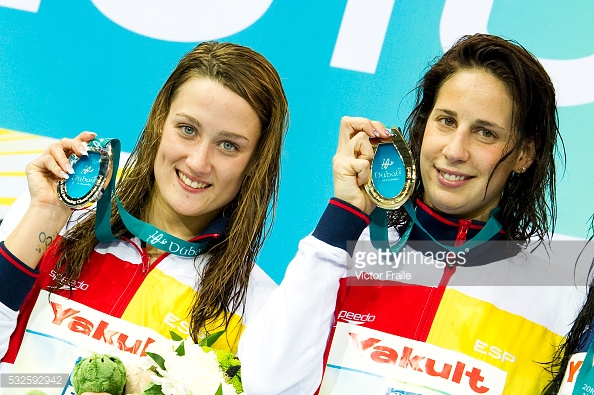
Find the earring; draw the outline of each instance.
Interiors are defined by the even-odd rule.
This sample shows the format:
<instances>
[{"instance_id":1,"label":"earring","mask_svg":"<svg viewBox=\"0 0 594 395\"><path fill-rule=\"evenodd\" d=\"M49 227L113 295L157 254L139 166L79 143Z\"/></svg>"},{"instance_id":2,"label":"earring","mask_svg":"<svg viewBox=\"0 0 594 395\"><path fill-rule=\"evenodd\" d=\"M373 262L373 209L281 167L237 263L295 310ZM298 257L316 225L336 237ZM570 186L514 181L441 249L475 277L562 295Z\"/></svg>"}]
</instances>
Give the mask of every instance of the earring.
<instances>
[{"instance_id":1,"label":"earring","mask_svg":"<svg viewBox=\"0 0 594 395\"><path fill-rule=\"evenodd\" d=\"M526 170L526 169L523 165L519 170L518 172L520 173L524 173Z\"/></svg>"}]
</instances>

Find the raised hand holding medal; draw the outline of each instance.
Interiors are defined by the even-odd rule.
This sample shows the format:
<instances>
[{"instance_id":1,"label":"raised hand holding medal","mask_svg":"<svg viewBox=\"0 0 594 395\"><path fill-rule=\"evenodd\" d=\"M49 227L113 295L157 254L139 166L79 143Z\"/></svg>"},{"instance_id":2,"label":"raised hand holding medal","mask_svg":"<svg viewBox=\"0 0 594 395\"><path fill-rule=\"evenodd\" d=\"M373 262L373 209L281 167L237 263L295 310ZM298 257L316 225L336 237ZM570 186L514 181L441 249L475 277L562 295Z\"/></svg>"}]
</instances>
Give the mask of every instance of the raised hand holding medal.
<instances>
[{"instance_id":1,"label":"raised hand holding medal","mask_svg":"<svg viewBox=\"0 0 594 395\"><path fill-rule=\"evenodd\" d=\"M358 117L342 117L338 149L333 161L334 183L335 197L347 202L371 216L370 228L372 243L377 248L390 248L387 241L388 223L386 210L394 210L404 205L413 193L416 181L416 170L410 149L397 128L388 129L380 122ZM406 242L408 235L408 230L395 247L398 252ZM405 206L408 210L413 208Z\"/></svg>"},{"instance_id":2,"label":"raised hand holding medal","mask_svg":"<svg viewBox=\"0 0 594 395\"><path fill-rule=\"evenodd\" d=\"M359 117L343 117L341 123L338 148L333 160L334 184L335 197L347 202L369 214L377 207L388 209L396 209L406 202L412 193L416 177L416 172L411 152L397 128L389 130L382 123Z\"/></svg>"}]
</instances>

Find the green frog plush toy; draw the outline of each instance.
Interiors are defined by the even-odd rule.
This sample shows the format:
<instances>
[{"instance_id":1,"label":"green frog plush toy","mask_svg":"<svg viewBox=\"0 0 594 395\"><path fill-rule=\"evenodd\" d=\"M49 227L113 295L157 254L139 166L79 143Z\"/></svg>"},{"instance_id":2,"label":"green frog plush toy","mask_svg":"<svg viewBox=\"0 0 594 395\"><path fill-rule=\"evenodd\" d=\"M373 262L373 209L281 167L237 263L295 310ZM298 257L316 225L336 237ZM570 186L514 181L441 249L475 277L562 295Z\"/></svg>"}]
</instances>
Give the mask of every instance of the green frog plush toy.
<instances>
[{"instance_id":1,"label":"green frog plush toy","mask_svg":"<svg viewBox=\"0 0 594 395\"><path fill-rule=\"evenodd\" d=\"M72 384L77 395L87 392L105 392L114 395L122 395L126 380L126 373L124 365L120 359L111 355L95 354L81 360L75 365L72 376Z\"/></svg>"}]
</instances>

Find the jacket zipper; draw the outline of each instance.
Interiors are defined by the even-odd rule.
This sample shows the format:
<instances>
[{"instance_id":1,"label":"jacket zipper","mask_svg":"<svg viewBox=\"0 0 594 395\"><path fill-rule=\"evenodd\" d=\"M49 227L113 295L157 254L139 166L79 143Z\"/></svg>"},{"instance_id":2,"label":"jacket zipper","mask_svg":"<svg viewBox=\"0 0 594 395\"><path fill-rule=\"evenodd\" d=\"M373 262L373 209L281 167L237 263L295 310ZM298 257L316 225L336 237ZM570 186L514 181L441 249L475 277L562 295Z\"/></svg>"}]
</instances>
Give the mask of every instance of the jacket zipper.
<instances>
[{"instance_id":1,"label":"jacket zipper","mask_svg":"<svg viewBox=\"0 0 594 395\"><path fill-rule=\"evenodd\" d=\"M433 316L431 317L425 315L422 319L420 338L419 340L424 341L427 339L437 310L445 292L446 287L456 270L456 266L448 263L445 267L442 277L437 287L431 291L429 304L430 306L429 310ZM469 220L460 219L459 222L459 228L454 243L455 247L461 246L466 241L467 233L472 222ZM431 322L429 322L428 318L431 318ZM454 254L453 252L449 252L449 254Z\"/></svg>"},{"instance_id":2,"label":"jacket zipper","mask_svg":"<svg viewBox=\"0 0 594 395\"><path fill-rule=\"evenodd\" d=\"M454 242L454 246L456 247L460 246L465 242L467 237L467 233L472 222L470 220L460 219L459 222L460 225Z\"/></svg>"}]
</instances>

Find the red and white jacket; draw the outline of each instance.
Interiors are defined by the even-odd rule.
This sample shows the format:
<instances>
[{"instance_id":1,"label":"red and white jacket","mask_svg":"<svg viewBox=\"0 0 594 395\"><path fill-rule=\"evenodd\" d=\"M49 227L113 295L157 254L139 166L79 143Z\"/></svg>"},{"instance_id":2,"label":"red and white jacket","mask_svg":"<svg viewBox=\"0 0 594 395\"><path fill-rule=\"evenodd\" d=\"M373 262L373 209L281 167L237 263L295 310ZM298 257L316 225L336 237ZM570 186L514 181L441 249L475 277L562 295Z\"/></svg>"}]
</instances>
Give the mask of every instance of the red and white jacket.
<instances>
[{"instance_id":1,"label":"red and white jacket","mask_svg":"<svg viewBox=\"0 0 594 395\"><path fill-rule=\"evenodd\" d=\"M582 305L584 294L574 287L549 285L540 287L551 274L561 275L561 269L551 268L549 263L523 250L512 256L504 255L498 260L475 261L481 264L438 268L435 264L430 273L440 280L434 285L418 284L397 287L393 280L356 280L357 273L346 267L353 262L347 250L349 241L369 242L369 217L346 202L332 199L313 233L300 241L296 256L287 268L284 280L274 291L255 273L242 322L245 327L239 343L238 354L242 362L242 380L247 394L314 394L318 389L325 371L324 383L319 393L328 394L341 386L334 351L355 345L359 347L360 357L379 371L387 367L397 376L406 380L430 380L446 387L460 389L451 393L496 393L515 394L538 393L548 378L539 362L547 362ZM72 323L71 328L88 328L88 335L76 333L82 346L106 343L106 338L119 340L129 349L140 340L140 350L151 334L184 327L175 303L160 302L174 296L165 291L154 297L150 293L173 287L160 287L175 276L180 291L186 286L190 289L193 280L182 261L168 257L157 263L142 283L148 289L131 298L125 308L115 300L122 321L108 322L111 311L89 317L77 312L79 305L66 305L70 299L61 296L57 310L47 309L48 328L59 327L51 322ZM5 347L18 313L18 303L17 282L35 282L34 273L30 273L4 250L0 273L0 345ZM132 264L141 265L142 261L135 242L121 241L114 245L98 245L97 254L110 254L113 247L123 252L115 254ZM453 241L461 231L454 221L440 217L421 205L416 209L419 220L431 230L442 225L454 231ZM506 284L470 286L468 280L482 281L493 277L516 280ZM468 238L482 226L477 223L465 223ZM159 312L156 319L141 317L154 314L145 306L154 306ZM407 250L419 238L413 229ZM521 286L527 278L533 279L535 286ZM354 384L344 394L361 392ZM398 239L398 233L392 230L390 237L392 243ZM127 324L133 324L139 331L127 332ZM126 296L126 289L120 288L120 296ZM96 270L93 275L103 275L102 270ZM10 282L14 289L4 291ZM142 332L142 328L151 329L149 334ZM139 302L143 309L132 308ZM135 311L149 310L137 316ZM48 304L46 296L38 299ZM119 339L124 333L129 338Z\"/></svg>"}]
</instances>

